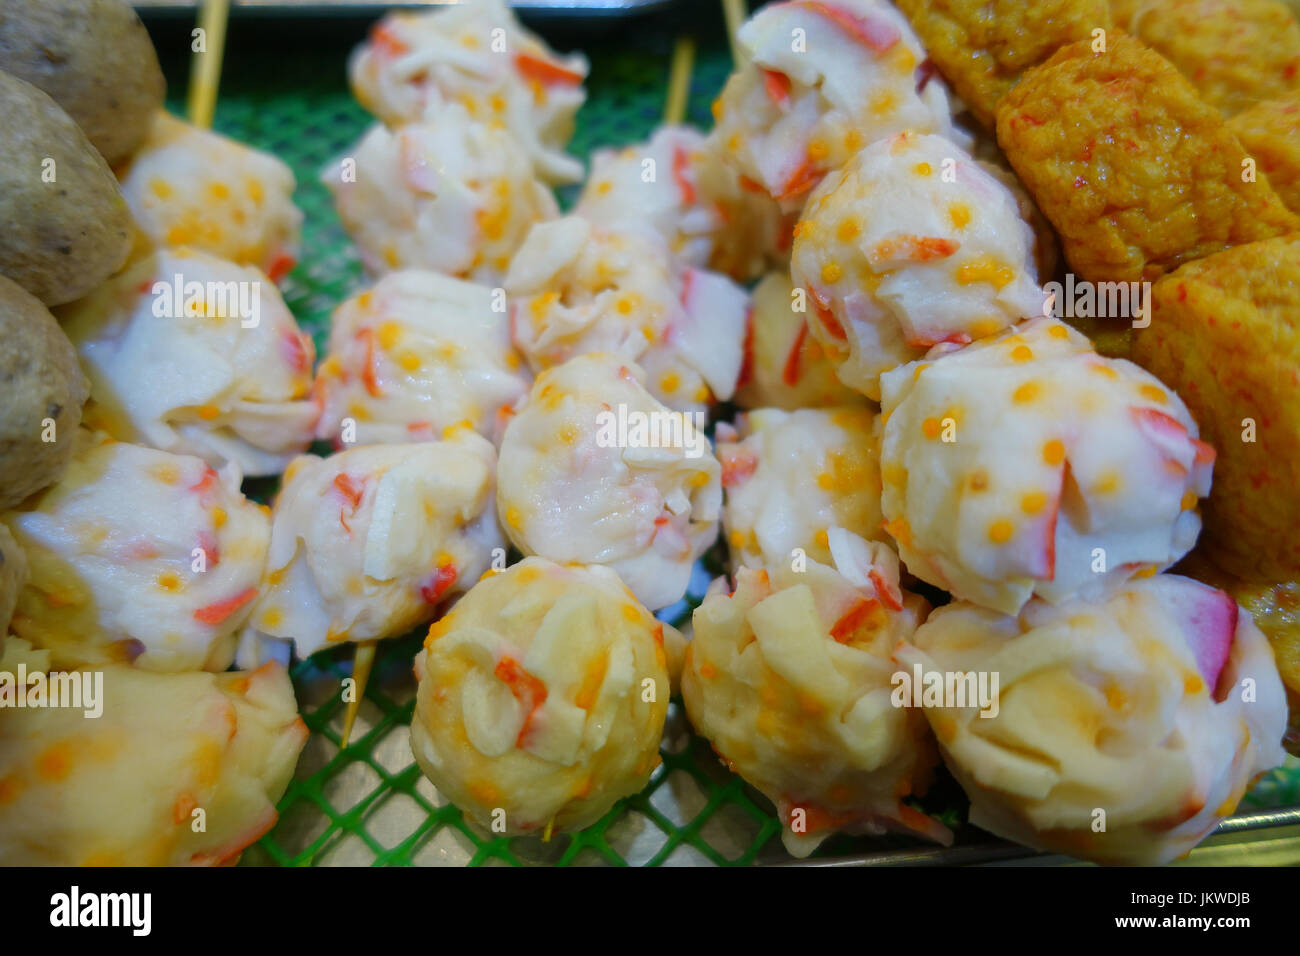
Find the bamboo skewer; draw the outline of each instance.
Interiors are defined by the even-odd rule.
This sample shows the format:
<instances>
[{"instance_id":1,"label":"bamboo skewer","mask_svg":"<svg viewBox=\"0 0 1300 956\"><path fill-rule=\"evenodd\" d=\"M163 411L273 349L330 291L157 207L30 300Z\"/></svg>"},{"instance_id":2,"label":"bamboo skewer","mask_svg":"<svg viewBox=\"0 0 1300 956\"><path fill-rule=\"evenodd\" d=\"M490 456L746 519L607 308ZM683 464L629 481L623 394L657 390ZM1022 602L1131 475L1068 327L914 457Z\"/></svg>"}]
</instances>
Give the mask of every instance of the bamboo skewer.
<instances>
[{"instance_id":1,"label":"bamboo skewer","mask_svg":"<svg viewBox=\"0 0 1300 956\"><path fill-rule=\"evenodd\" d=\"M229 10L229 0L203 0L197 27L203 31L205 52L195 52L193 56L188 98L188 113L190 122L201 128L210 128L213 121L221 72Z\"/></svg>"},{"instance_id":2,"label":"bamboo skewer","mask_svg":"<svg viewBox=\"0 0 1300 956\"><path fill-rule=\"evenodd\" d=\"M686 118L695 54L695 39L689 36L681 36L675 43L671 62L664 116L664 123L671 126L680 125Z\"/></svg>"},{"instance_id":3,"label":"bamboo skewer","mask_svg":"<svg viewBox=\"0 0 1300 956\"><path fill-rule=\"evenodd\" d=\"M727 33L731 47L733 62L736 66L740 65L744 55L738 44L737 33L746 19L747 15L745 0L722 0L722 4Z\"/></svg>"},{"instance_id":4,"label":"bamboo skewer","mask_svg":"<svg viewBox=\"0 0 1300 956\"><path fill-rule=\"evenodd\" d=\"M349 743L352 729L362 701L376 654L378 640L367 640L356 643L354 654L353 678L355 682L355 698L347 704L341 740L341 749L346 749Z\"/></svg>"}]
</instances>

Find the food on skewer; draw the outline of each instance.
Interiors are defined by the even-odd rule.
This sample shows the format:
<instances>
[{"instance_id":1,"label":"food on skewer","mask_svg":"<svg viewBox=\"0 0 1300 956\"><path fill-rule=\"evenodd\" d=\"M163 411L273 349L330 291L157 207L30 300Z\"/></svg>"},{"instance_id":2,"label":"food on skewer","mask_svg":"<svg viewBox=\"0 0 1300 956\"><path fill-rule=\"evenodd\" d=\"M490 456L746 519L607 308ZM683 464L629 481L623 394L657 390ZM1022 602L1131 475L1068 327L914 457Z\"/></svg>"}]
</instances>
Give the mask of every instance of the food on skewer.
<instances>
[{"instance_id":1,"label":"food on skewer","mask_svg":"<svg viewBox=\"0 0 1300 956\"><path fill-rule=\"evenodd\" d=\"M1109 31L1112 17L1106 0L1036 0L1030 3L1006 0L899 0L899 6L920 38L929 57L955 93L985 126L993 127L996 105L1027 69L1045 60L1060 46L1078 40L1093 39L1095 30Z\"/></svg>"},{"instance_id":2,"label":"food on skewer","mask_svg":"<svg viewBox=\"0 0 1300 956\"><path fill-rule=\"evenodd\" d=\"M154 112L162 107L166 85L149 34L129 3L119 0L6 0L0 15L0 68L42 89L68 113L111 167L127 159L145 138Z\"/></svg>"},{"instance_id":3,"label":"food on skewer","mask_svg":"<svg viewBox=\"0 0 1300 956\"><path fill-rule=\"evenodd\" d=\"M745 358L733 402L742 409L778 408L792 411L803 408L816 408L867 403L864 395L845 386L839 379L820 341L809 333L806 319L812 308L805 291L796 290L787 272L770 272L753 289L746 337Z\"/></svg>"},{"instance_id":4,"label":"food on skewer","mask_svg":"<svg viewBox=\"0 0 1300 956\"><path fill-rule=\"evenodd\" d=\"M1233 811L1256 775L1281 763L1287 704L1267 642L1250 618L1227 594L1186 578L1164 574L1129 582L1103 602L1070 601L1055 607L1034 599L1015 618L960 602L935 611L897 655L901 664L927 672L999 674L1000 705L995 716L981 716L978 707L924 707L948 766L971 800L971 823L1021 844L1104 863L1154 865L1185 855Z\"/></svg>"},{"instance_id":5,"label":"food on skewer","mask_svg":"<svg viewBox=\"0 0 1300 956\"><path fill-rule=\"evenodd\" d=\"M1191 82L1203 100L1228 115L1237 114L1260 100L1300 93L1300 27L1286 4L1272 0L1150 0L1135 4L1132 11L1117 12L1117 20L1123 28L1169 60Z\"/></svg>"},{"instance_id":6,"label":"food on skewer","mask_svg":"<svg viewBox=\"0 0 1300 956\"><path fill-rule=\"evenodd\" d=\"M1175 570L1179 573L1226 592L1247 612L1270 643L1279 674L1287 692L1288 706L1288 727L1282 744L1291 754L1300 756L1300 580L1270 582L1242 579L1222 569L1217 563L1214 546L1202 543Z\"/></svg>"},{"instance_id":7,"label":"food on skewer","mask_svg":"<svg viewBox=\"0 0 1300 956\"><path fill-rule=\"evenodd\" d=\"M1205 508L1206 539L1213 546L1215 562L1246 580L1287 581L1300 577L1300 504L1294 480L1300 461L1300 334L1295 317L1300 306L1300 234L1240 246L1185 265L1153 286L1151 326L1134 332L1134 359L1179 392L1219 454L1213 488Z\"/></svg>"},{"instance_id":8,"label":"food on skewer","mask_svg":"<svg viewBox=\"0 0 1300 956\"><path fill-rule=\"evenodd\" d=\"M1035 277L1035 238L1013 193L964 152L942 137L908 133L877 141L860 152L843 170L828 177L813 195L796 230L792 263L794 283L807 290L817 314L808 323L835 363L841 381L874 399L880 398L879 374L917 358L938 343L962 344L994 334L1030 316L1042 315L1044 294Z\"/></svg>"},{"instance_id":9,"label":"food on skewer","mask_svg":"<svg viewBox=\"0 0 1300 956\"><path fill-rule=\"evenodd\" d=\"M505 531L519 551L561 562L605 565L615 570L641 602L654 611L675 603L686 592L694 562L716 540L722 503L720 467L703 432L690 417L661 405L644 387L645 374L636 366L611 355L584 355L540 374L526 402L504 431L498 470L498 508Z\"/></svg>"},{"instance_id":10,"label":"food on skewer","mask_svg":"<svg viewBox=\"0 0 1300 956\"><path fill-rule=\"evenodd\" d=\"M501 125L517 140L542 180L551 184L574 183L582 177L582 163L563 150L573 132L575 116L586 95L583 86L589 67L581 53L562 57L521 26L504 0L480 0L426 13L392 12L375 25L367 42L356 48L349 62L349 77L354 95L363 106L391 127L429 117L447 103L462 103L474 119Z\"/></svg>"},{"instance_id":11,"label":"food on skewer","mask_svg":"<svg viewBox=\"0 0 1300 956\"><path fill-rule=\"evenodd\" d=\"M739 40L747 58L730 77L715 107L716 126L710 139L752 187L778 200L787 211L797 211L826 173L839 169L867 144L903 130L939 134L964 145L968 137L954 126L944 82L924 63L926 55L905 19L890 4L877 0L794 0L765 6L739 30Z\"/></svg>"},{"instance_id":12,"label":"food on skewer","mask_svg":"<svg viewBox=\"0 0 1300 956\"><path fill-rule=\"evenodd\" d=\"M328 352L316 375L316 399L322 410L317 437L343 444L394 444L406 441L425 441L440 437L446 429L465 424L486 437L496 436L508 411L528 393L529 375L511 344L506 303L486 287L419 270L393 272L340 305L332 316Z\"/></svg>"},{"instance_id":13,"label":"food on skewer","mask_svg":"<svg viewBox=\"0 0 1300 956\"><path fill-rule=\"evenodd\" d=\"M367 271L374 276L405 268L428 269L491 284L499 283L512 257L534 223L557 217L560 211L549 188L533 176L532 165L507 131L473 118L461 103L450 103L425 119L392 129L376 123L344 159L328 166L321 178L334 194L339 216L357 246Z\"/></svg>"},{"instance_id":14,"label":"food on skewer","mask_svg":"<svg viewBox=\"0 0 1300 956\"><path fill-rule=\"evenodd\" d=\"M1030 70L998 104L997 141L1045 215L1058 230L1069 267L1090 282L1154 280L1185 262L1240 244L1300 229L1300 218L1288 211L1264 180L1245 181L1243 162L1247 156L1217 110L1201 101L1193 87L1167 61L1132 38L1116 32L1108 37L1106 52L1094 53L1088 40L1062 47L1045 63Z\"/></svg>"},{"instance_id":15,"label":"food on skewer","mask_svg":"<svg viewBox=\"0 0 1300 956\"><path fill-rule=\"evenodd\" d=\"M494 514L493 485L496 455L490 442L465 428L443 440L415 444L362 446L323 459L304 455L290 464L273 507L270 542L263 585L248 620L247 653L259 656L266 639L291 639L300 657L306 657L329 645L398 636L431 619L443 600L470 587L492 563L494 549L505 548Z\"/></svg>"},{"instance_id":16,"label":"food on skewer","mask_svg":"<svg viewBox=\"0 0 1300 956\"><path fill-rule=\"evenodd\" d=\"M897 557L887 544L865 541L839 528L829 535L834 566L811 561L802 572L783 564L767 571L743 568L737 572L735 593L715 590L694 613L694 638L687 648L681 687L690 720L728 766L775 803L782 826L782 841L793 856L804 857L834 831L880 834L889 830L911 832L947 844L952 837L945 827L902 801L910 795L924 793L939 760L920 710L896 706L891 702L894 647L911 636L929 608L922 598L899 590Z\"/></svg>"},{"instance_id":17,"label":"food on skewer","mask_svg":"<svg viewBox=\"0 0 1300 956\"><path fill-rule=\"evenodd\" d=\"M741 567L766 568L795 565L807 559L830 564L829 531L837 526L868 539L885 539L880 509L881 487L874 413L862 407L786 411L763 409L740 415L735 429L719 422L716 452L722 468L725 503L722 520L733 571Z\"/></svg>"},{"instance_id":18,"label":"food on skewer","mask_svg":"<svg viewBox=\"0 0 1300 956\"><path fill-rule=\"evenodd\" d=\"M1034 594L1056 604L1076 594L1098 595L1136 574L1149 574L1172 565L1191 549L1200 530L1197 501L1209 493L1215 450L1197 437L1197 425L1178 396L1133 363L1097 356L1086 338L1057 320L1042 318L952 353L900 368L882 375L884 424L880 455L883 515L908 571L962 599L1013 614Z\"/></svg>"},{"instance_id":19,"label":"food on skewer","mask_svg":"<svg viewBox=\"0 0 1300 956\"><path fill-rule=\"evenodd\" d=\"M656 620L606 567L560 566L535 556L479 582L430 632L414 668L419 684L410 740L418 764L437 788L478 824L498 834L525 834L580 829L598 821L619 799L642 790L660 761L658 750L670 697L665 639L681 640L671 627Z\"/></svg>"},{"instance_id":20,"label":"food on skewer","mask_svg":"<svg viewBox=\"0 0 1300 956\"><path fill-rule=\"evenodd\" d=\"M273 283L255 268L238 266L197 250L176 247L148 254L80 301L59 311L90 377L93 399L86 413L87 423L116 437L171 452L202 457L216 468L234 461L245 475L277 474L311 443L320 409L310 400L314 344L300 329Z\"/></svg>"},{"instance_id":21,"label":"food on skewer","mask_svg":"<svg viewBox=\"0 0 1300 956\"><path fill-rule=\"evenodd\" d=\"M9 866L137 866L222 865L235 863L241 852L270 830L277 820L276 803L285 792L308 733L298 714L292 686L283 668L271 663L253 672L154 674L119 665L47 679L78 682L102 673L101 715L87 720L85 708L52 707L11 710L0 723L0 863Z\"/></svg>"},{"instance_id":22,"label":"food on skewer","mask_svg":"<svg viewBox=\"0 0 1300 956\"><path fill-rule=\"evenodd\" d=\"M618 228L638 223L651 229L666 241L673 255L689 266L711 269L744 281L760 276L769 263L788 252L788 228L775 201L742 187L738 174L711 149L703 134L685 125L661 126L647 142L618 149L597 150L591 158L591 171L574 212L599 226Z\"/></svg>"},{"instance_id":23,"label":"food on skewer","mask_svg":"<svg viewBox=\"0 0 1300 956\"><path fill-rule=\"evenodd\" d=\"M297 264L303 215L291 200L296 181L290 168L277 157L159 111L155 116L148 138L121 174L122 189L140 232L136 244L156 247L188 246L241 265L255 266L277 283Z\"/></svg>"},{"instance_id":24,"label":"food on skewer","mask_svg":"<svg viewBox=\"0 0 1300 956\"><path fill-rule=\"evenodd\" d=\"M89 385L70 342L44 304L16 283L0 275L0 511L17 506L30 495L60 478L72 455L76 435Z\"/></svg>"},{"instance_id":25,"label":"food on skewer","mask_svg":"<svg viewBox=\"0 0 1300 956\"><path fill-rule=\"evenodd\" d=\"M1231 118L1227 124L1251 157L1256 160L1258 168L1282 201L1294 213L1300 213L1300 90L1284 98L1260 102Z\"/></svg>"},{"instance_id":26,"label":"food on skewer","mask_svg":"<svg viewBox=\"0 0 1300 956\"><path fill-rule=\"evenodd\" d=\"M68 302L86 293L123 264L130 248L130 214L110 169L79 127L48 95L25 81L0 71L0 116L4 116L5 134L0 143L0 219L6 226L0 233L0 274L13 280L48 306Z\"/></svg>"},{"instance_id":27,"label":"food on skewer","mask_svg":"<svg viewBox=\"0 0 1300 956\"><path fill-rule=\"evenodd\" d=\"M223 670L232 662L236 633L255 599L267 552L269 523L262 509L240 495L240 471L233 463L217 472L200 459L119 442L81 430L72 461L60 481L16 510L0 515L26 554L31 572L10 625L15 634L52 653L53 666L62 668L126 662L151 671Z\"/></svg>"},{"instance_id":28,"label":"food on skewer","mask_svg":"<svg viewBox=\"0 0 1300 956\"><path fill-rule=\"evenodd\" d=\"M631 226L616 228L597 226L576 215L535 226L516 256L505 279L513 342L537 373L579 355L597 352L611 353L641 365L647 373L646 386L658 400L678 411L704 411L714 402L732 397L742 368L748 298L743 289L722 275L679 264L659 237Z\"/></svg>"},{"instance_id":29,"label":"food on skewer","mask_svg":"<svg viewBox=\"0 0 1300 956\"><path fill-rule=\"evenodd\" d=\"M0 661L4 658L5 637L8 633L10 621L21 589L27 580L28 570L25 554L14 539L5 524L0 523Z\"/></svg>"}]
</instances>

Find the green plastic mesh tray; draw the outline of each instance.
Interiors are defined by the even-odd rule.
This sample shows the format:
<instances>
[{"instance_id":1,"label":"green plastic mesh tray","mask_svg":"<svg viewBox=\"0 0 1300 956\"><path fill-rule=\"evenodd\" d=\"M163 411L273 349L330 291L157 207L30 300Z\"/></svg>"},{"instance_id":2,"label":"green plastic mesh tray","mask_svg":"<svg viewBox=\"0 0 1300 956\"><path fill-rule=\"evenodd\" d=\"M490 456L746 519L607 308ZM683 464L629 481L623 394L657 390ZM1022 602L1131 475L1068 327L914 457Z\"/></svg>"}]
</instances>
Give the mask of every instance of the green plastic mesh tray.
<instances>
[{"instance_id":1,"label":"green plastic mesh tray","mask_svg":"<svg viewBox=\"0 0 1300 956\"><path fill-rule=\"evenodd\" d=\"M786 861L772 807L763 797L723 769L706 743L693 735L677 701L672 705L661 751L663 762L643 792L620 803L601 822L581 833L506 839L477 829L433 789L415 765L407 739L415 688L410 666L422 639L417 634L382 643L349 748L340 749L343 713L339 682L351 672L351 648L324 653L295 665L292 674L303 718L312 733L281 805L278 825L243 857L244 864L313 865L586 865L737 865ZM302 261L285 285L286 301L323 352L331 309L364 283L361 266L317 177L324 165L360 137L370 120L347 91L344 62L348 45L288 34L274 54L241 52L239 31L231 32L215 125L222 132L279 156L291 165L299 181L296 200L306 215ZM661 120L673 36L663 30L638 27L585 44L593 68L572 151L585 157L594 146L629 144L647 137ZM701 126L710 125L710 105L731 67L722 34L700 45L687 117ZM1300 764L1270 774L1249 796L1243 809L1300 804ZM958 841L986 838L962 824L965 803L954 783L944 778L923 805L957 830ZM918 846L901 838L836 838L824 844L817 857L846 857ZM160 42L171 91L168 106L182 113L187 61ZM710 572L701 566L691 587L693 598L660 616L680 625L706 586ZM264 498L275 486L262 482L248 490ZM364 27L359 23L346 42L360 41ZM560 198L569 203L577 190L569 189Z\"/></svg>"}]
</instances>

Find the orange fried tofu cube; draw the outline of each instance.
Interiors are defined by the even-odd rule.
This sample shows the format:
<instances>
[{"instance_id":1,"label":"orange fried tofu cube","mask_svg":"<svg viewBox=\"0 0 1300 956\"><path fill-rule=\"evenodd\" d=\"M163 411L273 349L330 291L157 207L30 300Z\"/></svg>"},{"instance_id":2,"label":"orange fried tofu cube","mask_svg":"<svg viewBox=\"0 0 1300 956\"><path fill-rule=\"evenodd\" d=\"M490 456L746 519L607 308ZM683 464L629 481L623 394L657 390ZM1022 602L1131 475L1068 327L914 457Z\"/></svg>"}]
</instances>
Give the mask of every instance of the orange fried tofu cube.
<instances>
[{"instance_id":1,"label":"orange fried tofu cube","mask_svg":"<svg viewBox=\"0 0 1300 956\"><path fill-rule=\"evenodd\" d=\"M1217 111L1203 102L1189 83L1165 59L1128 35L1113 30L1107 37L1105 52L1093 52L1093 41L1081 41L1061 48L1045 63L1028 71L997 107L997 137L1007 157L1061 237L1064 254L1073 272L1093 282L1155 280L1183 263L1235 246L1300 229L1300 219L1288 210L1263 178L1243 181L1246 154Z\"/></svg>"},{"instance_id":2,"label":"orange fried tofu cube","mask_svg":"<svg viewBox=\"0 0 1300 956\"><path fill-rule=\"evenodd\" d=\"M1211 494L1204 508L1205 541L1212 547L1216 562L1229 572L1246 580L1283 581L1300 579L1300 496L1296 490L1296 475L1300 473L1300 234L1244 245L1186 265L1153 285L1151 324L1133 335L1133 358L1181 395L1200 427L1203 438L1217 450Z\"/></svg>"},{"instance_id":3,"label":"orange fried tofu cube","mask_svg":"<svg viewBox=\"0 0 1300 956\"><path fill-rule=\"evenodd\" d=\"M1300 90L1300 26L1285 5L1277 0L1147 0L1116 12L1117 20L1125 16L1124 28L1170 61L1190 81L1205 102L1232 116L1261 100L1282 97Z\"/></svg>"},{"instance_id":4,"label":"orange fried tofu cube","mask_svg":"<svg viewBox=\"0 0 1300 956\"><path fill-rule=\"evenodd\" d=\"M1294 212L1300 213L1300 91L1281 99L1263 101L1233 117L1228 124L1283 202Z\"/></svg>"},{"instance_id":5,"label":"orange fried tofu cube","mask_svg":"<svg viewBox=\"0 0 1300 956\"><path fill-rule=\"evenodd\" d=\"M1106 0L1041 0L1029 3L1015 0L897 0L919 36L930 58L976 117L987 126L992 127L997 103L1028 68L1044 61L1061 45L1090 37L1093 29L1111 27L1111 16Z\"/></svg>"}]
</instances>

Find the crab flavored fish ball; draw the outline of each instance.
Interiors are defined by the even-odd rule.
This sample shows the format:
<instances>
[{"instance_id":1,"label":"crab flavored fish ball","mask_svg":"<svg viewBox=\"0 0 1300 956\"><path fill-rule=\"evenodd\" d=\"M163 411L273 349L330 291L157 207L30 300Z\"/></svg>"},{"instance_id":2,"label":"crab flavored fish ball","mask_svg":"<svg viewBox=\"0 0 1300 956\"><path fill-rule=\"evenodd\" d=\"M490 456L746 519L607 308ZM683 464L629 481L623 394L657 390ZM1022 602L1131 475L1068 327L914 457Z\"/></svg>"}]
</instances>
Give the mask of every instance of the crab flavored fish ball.
<instances>
[{"instance_id":1,"label":"crab flavored fish ball","mask_svg":"<svg viewBox=\"0 0 1300 956\"><path fill-rule=\"evenodd\" d=\"M366 271L376 275L402 268L417 267L496 284L533 223L558 216L558 207L548 187L534 177L531 165L507 131L473 119L458 102L441 108L436 116L392 129L377 123L342 161L331 165L321 177L333 193L340 218L359 249ZM356 166L349 172L347 158Z\"/></svg>"},{"instance_id":2,"label":"crab flavored fish ball","mask_svg":"<svg viewBox=\"0 0 1300 956\"><path fill-rule=\"evenodd\" d=\"M806 291L795 289L788 272L771 272L760 281L753 291L746 335L744 363L734 400L739 407L748 409L777 408L791 410L867 403L864 395L849 388L840 381L824 347L809 331L806 319L808 306Z\"/></svg>"},{"instance_id":3,"label":"crab flavored fish ball","mask_svg":"<svg viewBox=\"0 0 1300 956\"><path fill-rule=\"evenodd\" d=\"M811 561L800 571L782 563L769 571L743 568L737 572L734 594L715 587L693 615L694 638L687 648L681 688L690 720L728 766L775 803L782 825L782 840L790 853L803 858L834 831L877 834L902 829L948 844L952 837L945 827L902 802L908 795L924 793L938 759L921 710L896 706L891 702L894 648L912 635L928 608L922 598L899 590L897 557L887 544L866 541L841 529L831 529L832 564Z\"/></svg>"},{"instance_id":4,"label":"crab flavored fish ball","mask_svg":"<svg viewBox=\"0 0 1300 956\"><path fill-rule=\"evenodd\" d=\"M513 343L538 373L578 355L597 352L614 354L641 365L647 373L647 387L656 398L678 411L704 411L715 401L732 397L741 372L748 298L743 289L722 275L678 264L661 238L639 229L598 227L579 217L571 216L535 227L515 257L506 279Z\"/></svg>"},{"instance_id":5,"label":"crab flavored fish ball","mask_svg":"<svg viewBox=\"0 0 1300 956\"><path fill-rule=\"evenodd\" d=\"M256 268L242 267L194 249L168 249L149 254L75 304L61 309L61 318L91 380L93 400L86 414L87 423L120 438L168 451L200 456L216 467L232 461L247 475L277 474L311 442L319 412L311 399L313 341L301 331L273 284Z\"/></svg>"},{"instance_id":6,"label":"crab flavored fish ball","mask_svg":"<svg viewBox=\"0 0 1300 956\"><path fill-rule=\"evenodd\" d=\"M926 672L999 674L999 711L987 717L971 706L924 706L947 764L970 798L972 824L1022 844L1104 863L1155 866L1185 855L1232 812L1256 775L1283 762L1280 740L1286 725L1286 699L1267 640L1227 594L1186 578L1164 574L1129 582L1097 604L1075 599L1054 607L1035 598L1015 618L960 602L938 609L898 653L900 664ZM1104 811L1104 830L1096 825Z\"/></svg>"},{"instance_id":7,"label":"crab flavored fish ball","mask_svg":"<svg viewBox=\"0 0 1300 956\"><path fill-rule=\"evenodd\" d=\"M285 792L309 732L299 716L290 679L282 667L269 665L253 672L154 674L119 665L67 676L103 681L96 709L69 707L30 707L8 711L0 727L0 864L11 866L146 866L229 865L276 824L276 805ZM194 826L201 807L204 827Z\"/></svg>"},{"instance_id":8,"label":"crab flavored fish ball","mask_svg":"<svg viewBox=\"0 0 1300 956\"><path fill-rule=\"evenodd\" d=\"M504 558L504 545L493 511L493 475L497 457L490 442L464 428L442 442L357 447L326 458L303 456L291 464L274 507L264 589L252 612L245 648L260 657L265 638L292 639L299 655L305 657L332 643L396 636L433 617L441 601L468 588L492 563L494 549Z\"/></svg>"},{"instance_id":9,"label":"crab flavored fish ball","mask_svg":"<svg viewBox=\"0 0 1300 956\"><path fill-rule=\"evenodd\" d=\"M759 276L768 263L781 258L783 239L788 240L788 230L777 204L767 197L742 187L737 173L709 146L703 134L687 126L666 126L658 129L648 142L615 150L598 150L592 157L591 172L574 212L595 223L615 227L636 223L647 226L667 241L674 256L695 267L713 269L743 281Z\"/></svg>"},{"instance_id":10,"label":"crab flavored fish ball","mask_svg":"<svg viewBox=\"0 0 1300 956\"><path fill-rule=\"evenodd\" d=\"M733 567L771 568L809 558L824 563L830 561L829 529L840 526L868 538L884 538L880 508L880 479L874 414L866 408L845 407L821 410L807 409L791 412L767 409L740 415L737 430L719 423L717 448L726 500L722 524L729 546Z\"/></svg>"},{"instance_id":11,"label":"crab flavored fish ball","mask_svg":"<svg viewBox=\"0 0 1300 956\"><path fill-rule=\"evenodd\" d=\"M110 440L81 431L71 465L59 482L26 503L25 509L0 515L27 556L30 576L19 596L11 627L15 635L51 652L53 665L62 669L127 661L151 671L224 670L233 658L236 633L256 597L267 550L269 524L263 509L241 496L239 468L232 464L216 472L202 460Z\"/></svg>"},{"instance_id":12,"label":"crab flavored fish ball","mask_svg":"<svg viewBox=\"0 0 1300 956\"><path fill-rule=\"evenodd\" d=\"M303 213L291 201L296 182L290 168L279 159L211 131L193 126L160 111L155 118L148 138L120 175L122 190L138 229L149 246L190 246L235 263L257 267L277 283L297 262Z\"/></svg>"},{"instance_id":13,"label":"crab flavored fish ball","mask_svg":"<svg viewBox=\"0 0 1300 956\"><path fill-rule=\"evenodd\" d=\"M430 116L447 103L461 103L473 118L506 129L516 140L542 180L552 185L580 181L583 164L563 151L573 132L576 113L585 99L586 59L578 53L561 57L520 24L503 0L481 0L427 13L392 12L376 24L367 42L356 48L349 62L349 79L355 96L364 107L391 127Z\"/></svg>"},{"instance_id":14,"label":"crab flavored fish ball","mask_svg":"<svg viewBox=\"0 0 1300 956\"><path fill-rule=\"evenodd\" d=\"M505 298L497 302L490 288L419 270L403 270L389 275L339 306L332 316L328 351L316 374L315 397L322 410L317 435L338 445L427 441L441 436L448 429L466 426L488 437L496 434L505 415L528 393L529 377L521 359L511 346Z\"/></svg>"},{"instance_id":15,"label":"crab flavored fish ball","mask_svg":"<svg viewBox=\"0 0 1300 956\"><path fill-rule=\"evenodd\" d=\"M953 126L948 98L941 80L919 68L927 55L905 20L891 5L880 0L797 0L766 6L740 29L738 39L745 61L729 79L714 109L717 124L711 139L751 186L777 199L787 211L797 211L820 180L874 140L908 129L965 142L969 137Z\"/></svg>"},{"instance_id":16,"label":"crab flavored fish ball","mask_svg":"<svg viewBox=\"0 0 1300 956\"><path fill-rule=\"evenodd\" d=\"M816 313L809 326L835 362L842 382L879 400L878 374L917 358L938 343L969 343L1043 312L1043 292L1036 280L1034 233L1022 217L1015 195L954 144L938 136L903 133L865 148L842 172L828 177L811 199L797 228L791 269L795 284L808 290Z\"/></svg>"},{"instance_id":17,"label":"crab flavored fish ball","mask_svg":"<svg viewBox=\"0 0 1300 956\"><path fill-rule=\"evenodd\" d=\"M431 630L414 667L419 684L410 740L417 762L438 790L481 826L509 834L581 829L597 821L621 798L640 791L659 762L658 750L670 695L664 632L681 639L637 602L611 570L601 567L563 566L534 557L482 580Z\"/></svg>"},{"instance_id":18,"label":"crab flavored fish ball","mask_svg":"<svg viewBox=\"0 0 1300 956\"><path fill-rule=\"evenodd\" d=\"M615 570L641 602L655 611L676 602L685 594L694 562L716 540L721 507L720 467L703 433L689 417L666 408L645 389L642 370L613 356L587 354L539 375L524 406L508 425L502 442L498 475L498 510L507 534L521 552L563 562L606 565Z\"/></svg>"},{"instance_id":19,"label":"crab flavored fish ball","mask_svg":"<svg viewBox=\"0 0 1300 956\"><path fill-rule=\"evenodd\" d=\"M1150 574L1178 561L1194 544L1201 525L1196 503L1209 492L1215 450L1198 439L1197 427L1180 398L1131 362L1097 356L1086 338L1058 321L1041 318L1005 334L883 375L882 511L909 571L961 599L1013 614L1034 594L1056 603L1076 594L1096 595L1136 574Z\"/></svg>"}]
</instances>

